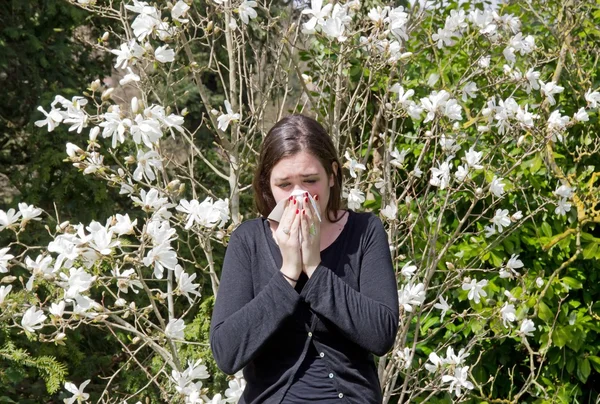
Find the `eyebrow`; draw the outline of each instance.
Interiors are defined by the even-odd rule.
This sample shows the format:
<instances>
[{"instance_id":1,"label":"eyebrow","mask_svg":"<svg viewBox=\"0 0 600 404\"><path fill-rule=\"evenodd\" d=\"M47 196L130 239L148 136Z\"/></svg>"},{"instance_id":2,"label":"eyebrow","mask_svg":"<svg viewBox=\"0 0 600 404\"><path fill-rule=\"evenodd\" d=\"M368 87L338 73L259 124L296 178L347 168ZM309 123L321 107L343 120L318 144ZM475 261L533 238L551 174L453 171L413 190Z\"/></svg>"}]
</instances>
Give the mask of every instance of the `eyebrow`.
<instances>
[{"instance_id":1,"label":"eyebrow","mask_svg":"<svg viewBox=\"0 0 600 404\"><path fill-rule=\"evenodd\" d=\"M302 174L301 177L305 178L314 176L318 176L320 174L316 173L313 173L309 174ZM276 178L275 181L285 181L289 179L289 177L284 177L280 178Z\"/></svg>"}]
</instances>

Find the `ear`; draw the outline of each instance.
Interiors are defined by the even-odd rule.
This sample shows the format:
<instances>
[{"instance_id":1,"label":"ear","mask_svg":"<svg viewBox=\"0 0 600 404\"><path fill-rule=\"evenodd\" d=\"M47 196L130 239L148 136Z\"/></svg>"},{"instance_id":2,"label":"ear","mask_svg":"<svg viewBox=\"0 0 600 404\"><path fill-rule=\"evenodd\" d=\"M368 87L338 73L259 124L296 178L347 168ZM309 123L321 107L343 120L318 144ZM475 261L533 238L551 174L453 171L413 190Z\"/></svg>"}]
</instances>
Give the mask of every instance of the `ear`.
<instances>
[{"instance_id":1,"label":"ear","mask_svg":"<svg viewBox=\"0 0 600 404\"><path fill-rule=\"evenodd\" d=\"M333 162L332 165L332 174L330 175L329 182L329 187L332 188L335 182L335 177L337 177L338 170L338 166L337 162Z\"/></svg>"}]
</instances>

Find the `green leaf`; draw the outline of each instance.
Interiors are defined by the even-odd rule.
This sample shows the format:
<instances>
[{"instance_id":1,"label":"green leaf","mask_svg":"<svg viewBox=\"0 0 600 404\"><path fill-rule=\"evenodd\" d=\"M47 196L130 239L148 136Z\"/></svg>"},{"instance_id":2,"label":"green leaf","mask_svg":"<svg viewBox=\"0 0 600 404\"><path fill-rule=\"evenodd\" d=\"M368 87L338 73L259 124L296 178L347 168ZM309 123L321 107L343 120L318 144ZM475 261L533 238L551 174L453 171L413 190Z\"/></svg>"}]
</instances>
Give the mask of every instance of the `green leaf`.
<instances>
[{"instance_id":1,"label":"green leaf","mask_svg":"<svg viewBox=\"0 0 600 404\"><path fill-rule=\"evenodd\" d=\"M586 358L578 358L577 361L577 376L582 383L586 383L587 380L591 372L591 368L589 360Z\"/></svg>"},{"instance_id":2,"label":"green leaf","mask_svg":"<svg viewBox=\"0 0 600 404\"><path fill-rule=\"evenodd\" d=\"M559 327L554 330L552 337L553 340L555 345L560 348L564 347L572 336L572 335L568 330L566 327Z\"/></svg>"},{"instance_id":3,"label":"green leaf","mask_svg":"<svg viewBox=\"0 0 600 404\"><path fill-rule=\"evenodd\" d=\"M598 244L594 242L593 242L591 243L590 243L585 247L583 251L583 255L584 259L594 259L598 248Z\"/></svg>"},{"instance_id":4,"label":"green leaf","mask_svg":"<svg viewBox=\"0 0 600 404\"><path fill-rule=\"evenodd\" d=\"M591 364L596 372L600 373L600 357L591 355L587 357L591 363Z\"/></svg>"},{"instance_id":5,"label":"green leaf","mask_svg":"<svg viewBox=\"0 0 600 404\"><path fill-rule=\"evenodd\" d=\"M551 323L554 319L554 315L550 308L542 301L540 301L539 304L539 309L538 316L539 318L547 323Z\"/></svg>"},{"instance_id":6,"label":"green leaf","mask_svg":"<svg viewBox=\"0 0 600 404\"><path fill-rule=\"evenodd\" d=\"M545 222L541 224L542 231L546 237L552 237L552 233L553 234L551 226L546 222Z\"/></svg>"},{"instance_id":7,"label":"green leaf","mask_svg":"<svg viewBox=\"0 0 600 404\"><path fill-rule=\"evenodd\" d=\"M562 282L566 284L571 289L575 289L575 290L583 288L582 287L582 283L579 281L571 277L563 277L562 280Z\"/></svg>"}]
</instances>

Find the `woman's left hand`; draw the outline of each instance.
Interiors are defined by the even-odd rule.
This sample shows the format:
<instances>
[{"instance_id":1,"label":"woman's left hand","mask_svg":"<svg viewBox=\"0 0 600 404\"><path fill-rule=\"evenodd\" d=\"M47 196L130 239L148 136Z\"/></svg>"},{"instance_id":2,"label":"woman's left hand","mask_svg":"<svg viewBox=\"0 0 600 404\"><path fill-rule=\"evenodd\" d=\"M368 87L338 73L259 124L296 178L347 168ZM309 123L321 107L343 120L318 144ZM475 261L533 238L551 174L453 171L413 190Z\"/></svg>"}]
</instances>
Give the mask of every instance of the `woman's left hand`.
<instances>
[{"instance_id":1,"label":"woman's left hand","mask_svg":"<svg viewBox=\"0 0 600 404\"><path fill-rule=\"evenodd\" d=\"M301 227L302 241L301 246L302 254L303 270L309 278L320 263L321 261L320 248L321 228L321 224L318 219L312 203L310 203L309 198L305 196L304 203L304 208L301 216ZM316 206L319 210L319 205L317 202Z\"/></svg>"}]
</instances>

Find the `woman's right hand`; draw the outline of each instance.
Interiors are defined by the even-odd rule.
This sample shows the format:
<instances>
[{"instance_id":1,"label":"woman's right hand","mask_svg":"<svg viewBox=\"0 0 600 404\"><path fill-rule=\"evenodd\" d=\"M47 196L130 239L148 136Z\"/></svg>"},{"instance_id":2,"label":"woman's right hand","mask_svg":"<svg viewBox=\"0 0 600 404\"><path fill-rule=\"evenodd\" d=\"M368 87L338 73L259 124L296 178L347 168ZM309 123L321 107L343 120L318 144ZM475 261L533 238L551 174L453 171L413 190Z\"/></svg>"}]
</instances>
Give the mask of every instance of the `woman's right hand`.
<instances>
[{"instance_id":1,"label":"woman's right hand","mask_svg":"<svg viewBox=\"0 0 600 404\"><path fill-rule=\"evenodd\" d=\"M295 198L292 197L287 200L283 214L276 230L275 235L278 244L282 255L282 266L281 271L292 285L295 283L288 278L297 280L302 272L302 265L301 246L299 241L300 233L300 213L298 209L298 205Z\"/></svg>"}]
</instances>

